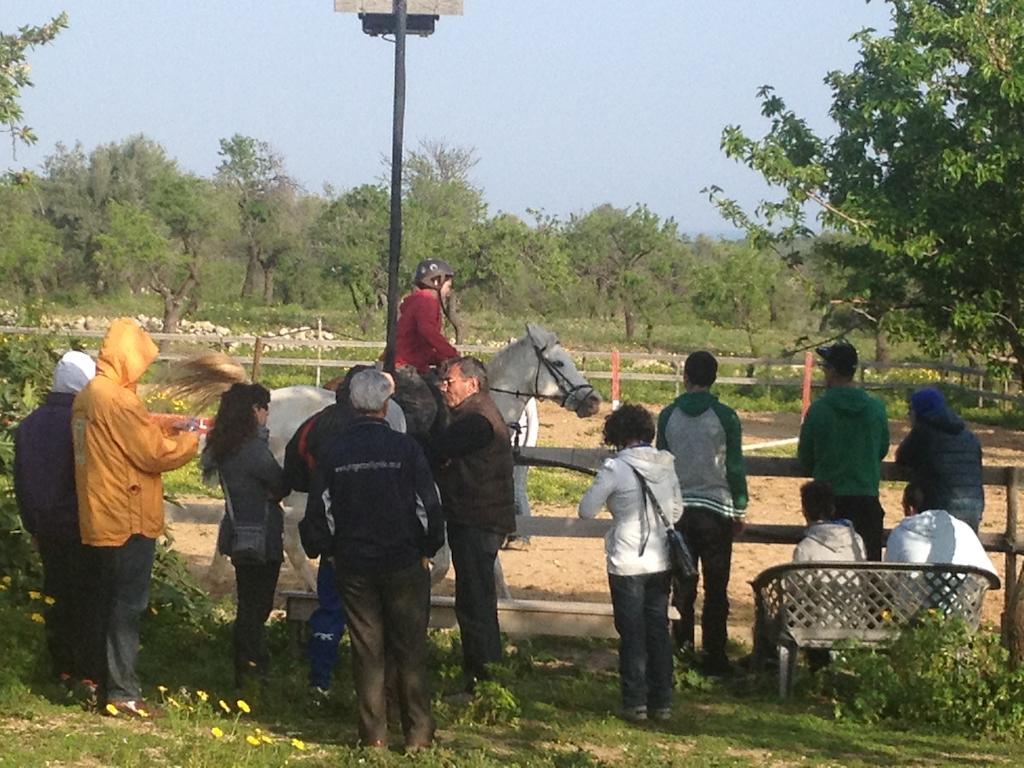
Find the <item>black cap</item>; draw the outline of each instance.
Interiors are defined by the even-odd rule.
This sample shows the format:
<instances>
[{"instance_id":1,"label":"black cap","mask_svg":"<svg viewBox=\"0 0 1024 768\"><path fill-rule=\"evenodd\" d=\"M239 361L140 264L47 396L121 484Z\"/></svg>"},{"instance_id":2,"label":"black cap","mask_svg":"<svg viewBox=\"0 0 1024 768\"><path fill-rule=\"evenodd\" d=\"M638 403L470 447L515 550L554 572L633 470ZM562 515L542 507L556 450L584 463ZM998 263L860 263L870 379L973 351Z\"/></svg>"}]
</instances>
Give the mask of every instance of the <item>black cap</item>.
<instances>
[{"instance_id":1,"label":"black cap","mask_svg":"<svg viewBox=\"0 0 1024 768\"><path fill-rule=\"evenodd\" d=\"M858 355L854 346L845 340L826 346L816 348L817 353L827 365L843 376L853 376L858 364Z\"/></svg>"}]
</instances>

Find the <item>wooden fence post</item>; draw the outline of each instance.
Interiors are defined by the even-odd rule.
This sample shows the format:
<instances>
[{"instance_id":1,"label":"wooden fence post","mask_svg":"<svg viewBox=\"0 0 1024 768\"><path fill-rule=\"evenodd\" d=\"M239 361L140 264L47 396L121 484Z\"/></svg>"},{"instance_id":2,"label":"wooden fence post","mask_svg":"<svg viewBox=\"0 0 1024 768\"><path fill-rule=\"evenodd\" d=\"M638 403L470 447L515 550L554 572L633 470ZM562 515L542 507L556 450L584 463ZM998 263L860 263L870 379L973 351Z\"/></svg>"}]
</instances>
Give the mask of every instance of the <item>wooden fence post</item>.
<instances>
[{"instance_id":1,"label":"wooden fence post","mask_svg":"<svg viewBox=\"0 0 1024 768\"><path fill-rule=\"evenodd\" d=\"M807 351L805 355L802 386L802 399L801 422L802 422L811 404L811 393L814 365L814 359L811 351Z\"/></svg>"},{"instance_id":2,"label":"wooden fence post","mask_svg":"<svg viewBox=\"0 0 1024 768\"><path fill-rule=\"evenodd\" d=\"M1007 470L1006 489L1007 518L1006 539L1009 548L1005 555L1004 592L1004 611L1002 619L1002 632L1004 645L1008 648L1014 667L1024 661L1024 623L1021 611L1024 594L1022 588L1022 578L1017 574L1018 517L1019 468L1010 466Z\"/></svg>"},{"instance_id":3,"label":"wooden fence post","mask_svg":"<svg viewBox=\"0 0 1024 768\"><path fill-rule=\"evenodd\" d=\"M618 348L613 348L611 355L611 391L612 407L613 411L618 409L620 405L620 354Z\"/></svg>"},{"instance_id":4,"label":"wooden fence post","mask_svg":"<svg viewBox=\"0 0 1024 768\"><path fill-rule=\"evenodd\" d=\"M254 346L253 359L251 377L252 382L255 383L258 381L260 374L261 362L264 346L264 342L262 337L257 337Z\"/></svg>"}]
</instances>

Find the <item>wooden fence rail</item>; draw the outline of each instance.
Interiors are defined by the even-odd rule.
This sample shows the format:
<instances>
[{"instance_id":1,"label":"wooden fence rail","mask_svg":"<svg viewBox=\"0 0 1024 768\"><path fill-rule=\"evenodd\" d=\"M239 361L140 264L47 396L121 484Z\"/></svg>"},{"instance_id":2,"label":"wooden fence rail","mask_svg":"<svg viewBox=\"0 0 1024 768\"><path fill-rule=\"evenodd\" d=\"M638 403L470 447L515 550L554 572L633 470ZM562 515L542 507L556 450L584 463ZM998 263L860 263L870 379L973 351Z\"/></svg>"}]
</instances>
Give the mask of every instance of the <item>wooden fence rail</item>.
<instances>
[{"instance_id":1,"label":"wooden fence rail","mask_svg":"<svg viewBox=\"0 0 1024 768\"><path fill-rule=\"evenodd\" d=\"M384 343L375 341L327 339L297 339L278 336L230 335L171 333L150 333L155 340L214 346L234 344L256 345L257 340L282 348L319 350L348 349L384 350ZM919 370L959 375L960 381L943 381L946 386L953 387L964 394L984 400L1024 404L1024 396L985 389L986 369L944 363L882 362L865 360L860 362L860 370ZM625 371L619 372L586 370L585 360L611 358L617 352L598 350L573 350L571 354L585 362L581 373L589 379L609 380L616 376L622 381L673 383L681 387L684 353L654 352L619 352L619 358L626 360L654 360L671 364L673 373L657 373L642 371ZM267 366L291 366L340 369L357 364L373 364L374 359L352 360L336 360L317 358L260 357L260 364ZM15 326L0 326L0 334L16 334L90 338L103 338L105 330L55 329ZM720 366L787 367L793 369L803 368L803 362L792 358L758 358L735 356L718 356ZM801 388L801 378L721 376L717 380L720 384L790 388ZM904 390L918 385L901 382L881 382L861 381L865 388L875 390ZM495 353L499 347L495 345L461 345L464 352L487 355ZM162 353L158 359L168 361L184 359L190 355L179 353ZM253 362L249 357L234 356L239 365ZM964 377L978 380L978 387L966 385Z\"/></svg>"}]
</instances>

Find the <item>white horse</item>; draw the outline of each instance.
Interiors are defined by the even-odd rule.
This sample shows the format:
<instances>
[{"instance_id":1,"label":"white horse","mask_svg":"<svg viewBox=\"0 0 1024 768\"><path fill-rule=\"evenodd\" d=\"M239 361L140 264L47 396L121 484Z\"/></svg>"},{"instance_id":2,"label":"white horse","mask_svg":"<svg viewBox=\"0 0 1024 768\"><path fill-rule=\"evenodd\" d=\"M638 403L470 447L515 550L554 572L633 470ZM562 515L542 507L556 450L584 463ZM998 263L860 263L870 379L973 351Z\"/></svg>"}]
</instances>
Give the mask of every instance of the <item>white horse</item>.
<instances>
[{"instance_id":1,"label":"white horse","mask_svg":"<svg viewBox=\"0 0 1024 768\"><path fill-rule=\"evenodd\" d=\"M519 445L536 444L536 423L530 425L528 404L531 399L551 399L583 418L597 413L601 399L590 383L582 376L554 333L534 324L527 324L526 335L502 348L487 366L491 396L506 422L511 425L524 424L527 443L520 440ZM268 424L271 450L279 462L283 463L285 446L306 419L336 401L335 391L317 387L299 385L272 390ZM285 511L284 550L292 566L312 591L316 589L316 574L299 541L297 524L305 512L307 494L293 493L282 502ZM446 544L435 558L432 579L434 583L443 578L450 565L450 553ZM517 472L519 504L526 503L525 472ZM499 593L507 597L508 593L500 567L500 561L495 561ZM226 569L227 559L215 552L212 569ZM245 371L238 365L237 370L227 375L238 381L245 380ZM405 420L399 413L388 415L393 427L397 427L399 419ZM225 388L232 382L223 380L219 383Z\"/></svg>"}]
</instances>

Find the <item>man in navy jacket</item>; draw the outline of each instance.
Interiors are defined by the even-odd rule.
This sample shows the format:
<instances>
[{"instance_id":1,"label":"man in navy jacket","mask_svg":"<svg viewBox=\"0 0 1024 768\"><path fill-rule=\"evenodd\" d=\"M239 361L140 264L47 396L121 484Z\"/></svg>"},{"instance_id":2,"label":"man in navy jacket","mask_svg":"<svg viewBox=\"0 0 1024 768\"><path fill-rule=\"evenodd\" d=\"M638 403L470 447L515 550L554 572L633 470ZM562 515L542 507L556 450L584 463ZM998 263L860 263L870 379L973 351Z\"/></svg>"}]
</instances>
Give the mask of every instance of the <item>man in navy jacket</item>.
<instances>
[{"instance_id":1,"label":"man in navy jacket","mask_svg":"<svg viewBox=\"0 0 1024 768\"><path fill-rule=\"evenodd\" d=\"M358 701L360 741L366 746L387 747L386 676L393 671L397 686L406 748L421 748L430 745L435 730L426 678L426 643L430 588L429 560L445 541L439 496L425 456L415 439L392 430L384 419L393 384L389 377L373 369L357 373L350 382L350 400L357 414L319 458L302 531L304 548L310 556L328 554L335 557L338 584L348 618L354 658L354 675Z\"/></svg>"},{"instance_id":2,"label":"man in navy jacket","mask_svg":"<svg viewBox=\"0 0 1024 768\"><path fill-rule=\"evenodd\" d=\"M90 601L85 554L80 535L74 469L71 411L75 396L95 375L95 362L84 352L70 351L63 355L55 369L52 389L45 402L22 421L15 435L14 482L17 502L24 527L33 536L43 564L45 595L53 601L46 611L46 640L54 675L66 686L83 679L90 689L101 676L82 639L86 637Z\"/></svg>"}]
</instances>

